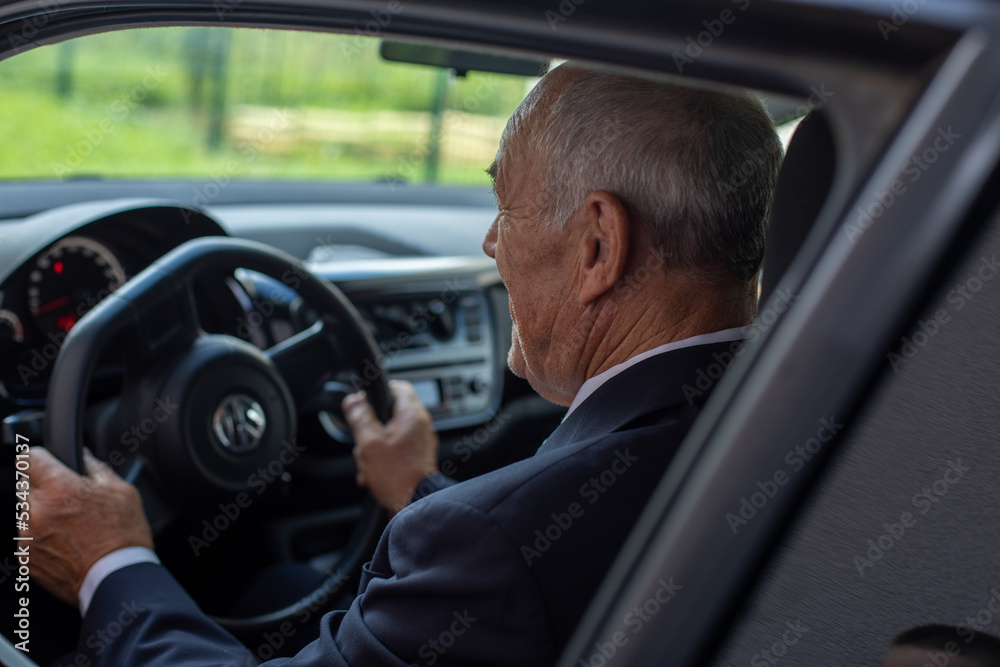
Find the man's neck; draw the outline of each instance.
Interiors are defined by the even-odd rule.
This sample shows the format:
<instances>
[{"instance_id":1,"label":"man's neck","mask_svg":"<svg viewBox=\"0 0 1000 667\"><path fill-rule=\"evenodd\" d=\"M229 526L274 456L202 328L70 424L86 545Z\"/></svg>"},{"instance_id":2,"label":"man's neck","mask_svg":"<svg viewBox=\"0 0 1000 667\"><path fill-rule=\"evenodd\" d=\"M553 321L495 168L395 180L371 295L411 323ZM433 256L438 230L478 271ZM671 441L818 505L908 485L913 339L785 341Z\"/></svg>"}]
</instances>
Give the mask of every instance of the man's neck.
<instances>
[{"instance_id":1,"label":"man's neck","mask_svg":"<svg viewBox=\"0 0 1000 667\"><path fill-rule=\"evenodd\" d=\"M700 295L696 306L687 298L672 298L664 289L664 297L652 302L636 298L617 304L605 304L595 320L581 356L583 367L583 382L640 354L667 344L700 335L751 324L756 306L747 302L747 295L738 293L720 295L715 299Z\"/></svg>"},{"instance_id":2,"label":"man's neck","mask_svg":"<svg viewBox=\"0 0 1000 667\"><path fill-rule=\"evenodd\" d=\"M746 327L734 327L713 332L701 334L664 344L636 354L624 362L619 363L586 380L579 389L574 397L564 418L569 416L575 409L594 393L606 382L618 374L625 371L630 367L654 356L667 353L681 348L742 340L746 335Z\"/></svg>"}]
</instances>

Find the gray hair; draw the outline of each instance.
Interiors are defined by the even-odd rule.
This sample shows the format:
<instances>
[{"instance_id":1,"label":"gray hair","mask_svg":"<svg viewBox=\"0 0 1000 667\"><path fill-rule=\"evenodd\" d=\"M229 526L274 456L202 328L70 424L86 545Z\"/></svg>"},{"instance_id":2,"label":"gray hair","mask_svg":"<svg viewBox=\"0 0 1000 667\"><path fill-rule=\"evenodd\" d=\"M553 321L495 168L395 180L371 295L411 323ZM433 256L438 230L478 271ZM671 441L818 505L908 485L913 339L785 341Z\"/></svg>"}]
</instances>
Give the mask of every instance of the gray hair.
<instances>
[{"instance_id":1,"label":"gray hair","mask_svg":"<svg viewBox=\"0 0 1000 667\"><path fill-rule=\"evenodd\" d=\"M509 122L498 158L499 162L513 145L530 146L544 192L538 218L559 227L565 224L593 190L605 190L621 198L630 216L648 230L666 266L686 269L709 280L750 282L761 269L770 207L783 152L773 124L763 104L749 93L737 94L685 87L570 66L568 83L554 92L538 92L545 86L536 87Z\"/></svg>"}]
</instances>

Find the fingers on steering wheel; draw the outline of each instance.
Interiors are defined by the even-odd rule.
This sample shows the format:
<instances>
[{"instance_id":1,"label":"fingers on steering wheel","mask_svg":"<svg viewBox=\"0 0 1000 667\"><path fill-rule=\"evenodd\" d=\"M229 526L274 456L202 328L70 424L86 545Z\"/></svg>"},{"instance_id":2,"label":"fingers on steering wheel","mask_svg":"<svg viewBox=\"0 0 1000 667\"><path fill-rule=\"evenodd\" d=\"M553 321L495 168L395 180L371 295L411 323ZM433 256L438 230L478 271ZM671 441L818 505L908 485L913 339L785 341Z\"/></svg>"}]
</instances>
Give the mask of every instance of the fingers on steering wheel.
<instances>
[{"instance_id":1,"label":"fingers on steering wheel","mask_svg":"<svg viewBox=\"0 0 1000 667\"><path fill-rule=\"evenodd\" d=\"M59 460L46 449L40 446L32 446L29 451L31 466L31 483L32 487L41 487L50 479L59 473L59 467L64 465Z\"/></svg>"},{"instance_id":2,"label":"fingers on steering wheel","mask_svg":"<svg viewBox=\"0 0 1000 667\"><path fill-rule=\"evenodd\" d=\"M388 382L390 391L395 403L393 413L399 412L401 407L409 407L415 402L420 401L412 384L408 382L399 380L391 380Z\"/></svg>"},{"instance_id":3,"label":"fingers on steering wheel","mask_svg":"<svg viewBox=\"0 0 1000 667\"><path fill-rule=\"evenodd\" d=\"M104 462L94 457L88 448L84 448L83 453L83 460L85 471L88 477L95 480L102 479L115 474L113 470Z\"/></svg>"},{"instance_id":4,"label":"fingers on steering wheel","mask_svg":"<svg viewBox=\"0 0 1000 667\"><path fill-rule=\"evenodd\" d=\"M346 396L342 403L343 412L357 440L376 436L383 426L367 399L364 391Z\"/></svg>"}]
</instances>

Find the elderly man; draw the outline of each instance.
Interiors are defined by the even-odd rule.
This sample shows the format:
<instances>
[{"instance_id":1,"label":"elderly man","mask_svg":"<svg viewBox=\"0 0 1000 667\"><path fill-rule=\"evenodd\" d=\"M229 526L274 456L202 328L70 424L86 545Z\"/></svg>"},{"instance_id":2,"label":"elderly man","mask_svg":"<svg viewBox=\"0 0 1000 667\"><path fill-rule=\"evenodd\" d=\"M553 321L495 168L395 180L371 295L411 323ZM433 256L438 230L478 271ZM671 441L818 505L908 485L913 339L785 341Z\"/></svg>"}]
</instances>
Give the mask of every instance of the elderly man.
<instances>
[{"instance_id":1,"label":"elderly man","mask_svg":"<svg viewBox=\"0 0 1000 667\"><path fill-rule=\"evenodd\" d=\"M563 65L546 76L510 119L492 168L499 211L482 246L494 258L509 293L513 328L509 367L549 400L570 407L565 419L531 458L459 485L437 472L437 436L410 386L394 382L395 414L385 426L377 421L362 394L345 398L344 410L357 438L358 479L393 513L350 609L326 615L318 638L284 665L545 665L554 663L705 399L704 370L729 359L754 317L767 216L781 157L780 145L764 108L750 96L689 89ZM95 664L220 665L248 663L250 653L206 617L151 555L152 540L133 489L88 459L97 487L85 506L72 505L66 489L83 482L42 452L36 452L33 526L37 531L33 573L56 594L85 608L83 638L95 636L129 604L136 611L121 636L88 652ZM663 602L679 592L680 586L664 581Z\"/></svg>"}]
</instances>

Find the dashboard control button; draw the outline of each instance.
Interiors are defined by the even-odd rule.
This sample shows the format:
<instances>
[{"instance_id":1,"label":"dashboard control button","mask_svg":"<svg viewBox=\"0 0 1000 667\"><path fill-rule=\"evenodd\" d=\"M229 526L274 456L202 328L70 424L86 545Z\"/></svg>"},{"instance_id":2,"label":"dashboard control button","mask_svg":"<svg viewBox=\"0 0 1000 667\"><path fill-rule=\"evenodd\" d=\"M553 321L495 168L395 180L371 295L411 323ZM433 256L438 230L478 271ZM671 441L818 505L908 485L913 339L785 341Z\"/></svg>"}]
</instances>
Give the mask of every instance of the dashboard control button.
<instances>
[{"instance_id":1,"label":"dashboard control button","mask_svg":"<svg viewBox=\"0 0 1000 667\"><path fill-rule=\"evenodd\" d=\"M477 394L487 391L490 385L489 378L483 375L479 374L473 378L469 384L469 388L472 393Z\"/></svg>"}]
</instances>

